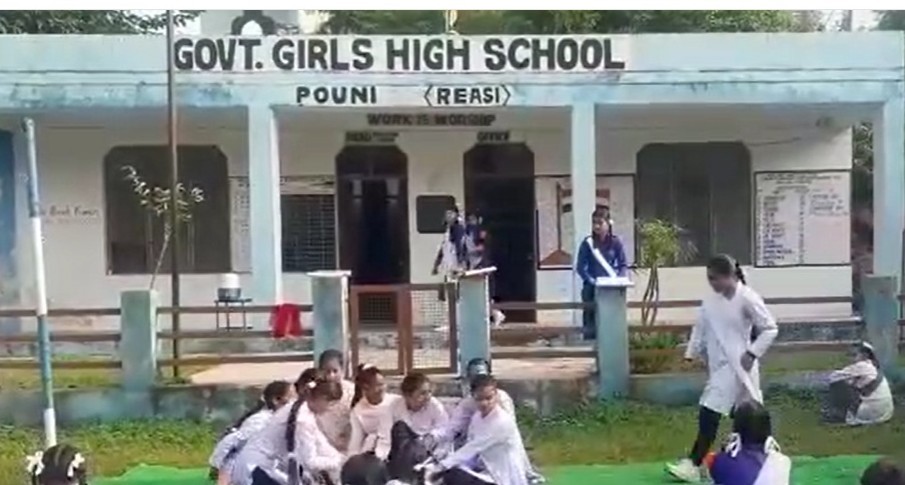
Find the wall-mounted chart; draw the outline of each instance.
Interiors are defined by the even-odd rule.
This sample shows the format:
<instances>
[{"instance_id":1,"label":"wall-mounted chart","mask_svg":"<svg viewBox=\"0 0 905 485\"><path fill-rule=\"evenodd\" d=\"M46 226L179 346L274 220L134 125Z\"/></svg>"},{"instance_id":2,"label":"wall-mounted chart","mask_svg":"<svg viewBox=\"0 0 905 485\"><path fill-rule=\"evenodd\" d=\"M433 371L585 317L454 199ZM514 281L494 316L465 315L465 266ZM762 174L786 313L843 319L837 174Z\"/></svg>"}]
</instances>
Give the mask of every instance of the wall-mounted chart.
<instances>
[{"instance_id":1,"label":"wall-mounted chart","mask_svg":"<svg viewBox=\"0 0 905 485\"><path fill-rule=\"evenodd\" d=\"M755 174L756 215L756 265L764 267L845 265L850 262L850 171L834 171L784 172L763 172Z\"/></svg>"}]
</instances>

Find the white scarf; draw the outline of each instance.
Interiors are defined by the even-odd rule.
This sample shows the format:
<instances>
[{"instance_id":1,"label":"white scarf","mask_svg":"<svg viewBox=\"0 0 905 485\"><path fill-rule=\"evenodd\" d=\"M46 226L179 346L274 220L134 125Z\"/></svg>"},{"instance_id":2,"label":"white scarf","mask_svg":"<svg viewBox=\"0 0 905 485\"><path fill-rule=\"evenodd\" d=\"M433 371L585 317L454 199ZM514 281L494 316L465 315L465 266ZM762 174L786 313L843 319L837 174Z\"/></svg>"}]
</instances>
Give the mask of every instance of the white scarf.
<instances>
[{"instance_id":1,"label":"white scarf","mask_svg":"<svg viewBox=\"0 0 905 485\"><path fill-rule=\"evenodd\" d=\"M585 241L598 263L602 266L604 270L607 274L609 278L615 278L618 276L616 272L612 266L604 257L600 251L595 245L594 242L593 237L588 236Z\"/></svg>"}]
</instances>

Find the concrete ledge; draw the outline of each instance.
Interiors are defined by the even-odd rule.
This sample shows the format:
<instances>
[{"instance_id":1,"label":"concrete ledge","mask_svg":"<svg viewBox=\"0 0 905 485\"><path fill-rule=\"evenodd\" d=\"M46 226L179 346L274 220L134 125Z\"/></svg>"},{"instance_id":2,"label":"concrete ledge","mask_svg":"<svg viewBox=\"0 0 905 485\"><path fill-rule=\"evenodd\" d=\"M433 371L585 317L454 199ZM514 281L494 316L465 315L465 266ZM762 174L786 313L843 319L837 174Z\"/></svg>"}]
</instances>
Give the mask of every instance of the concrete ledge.
<instances>
[{"instance_id":1,"label":"concrete ledge","mask_svg":"<svg viewBox=\"0 0 905 485\"><path fill-rule=\"evenodd\" d=\"M188 385L155 387L149 392L128 392L119 388L58 390L55 394L59 424L68 425L83 422L146 418L184 419L198 421L227 422L234 419L255 403L260 393L260 386ZM504 379L500 381L502 388L509 392L518 405L543 415L548 415L596 400L596 380L593 375L581 378L540 380L534 379ZM664 374L656 375L632 376L630 384L630 399L666 405L692 405L697 402L704 384L704 376L699 374ZM41 424L41 392L16 390L0 392L0 424L9 425L32 426ZM767 392L786 389L820 391L825 385L826 372L804 372L781 375L769 375L765 377ZM452 406L461 394L460 382L451 378L435 378L436 393L447 406ZM390 383L391 391L398 392L398 379Z\"/></svg>"}]
</instances>

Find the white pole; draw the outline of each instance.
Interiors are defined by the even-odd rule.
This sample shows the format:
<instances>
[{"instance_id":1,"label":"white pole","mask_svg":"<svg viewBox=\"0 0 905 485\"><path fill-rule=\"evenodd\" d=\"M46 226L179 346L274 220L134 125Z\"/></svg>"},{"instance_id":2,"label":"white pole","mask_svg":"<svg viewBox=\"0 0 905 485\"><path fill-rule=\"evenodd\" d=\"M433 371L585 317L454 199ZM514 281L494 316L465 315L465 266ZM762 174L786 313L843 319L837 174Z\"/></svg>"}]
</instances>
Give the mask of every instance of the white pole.
<instances>
[{"instance_id":1,"label":"white pole","mask_svg":"<svg viewBox=\"0 0 905 485\"><path fill-rule=\"evenodd\" d=\"M57 444L57 439L52 377L50 338L47 316L48 311L42 227L40 212L35 132L34 121L26 117L23 121L23 128L27 142L27 163L29 214L31 224L35 274L36 298L36 313L38 330L40 371L45 408L43 414L43 419L46 449Z\"/></svg>"}]
</instances>

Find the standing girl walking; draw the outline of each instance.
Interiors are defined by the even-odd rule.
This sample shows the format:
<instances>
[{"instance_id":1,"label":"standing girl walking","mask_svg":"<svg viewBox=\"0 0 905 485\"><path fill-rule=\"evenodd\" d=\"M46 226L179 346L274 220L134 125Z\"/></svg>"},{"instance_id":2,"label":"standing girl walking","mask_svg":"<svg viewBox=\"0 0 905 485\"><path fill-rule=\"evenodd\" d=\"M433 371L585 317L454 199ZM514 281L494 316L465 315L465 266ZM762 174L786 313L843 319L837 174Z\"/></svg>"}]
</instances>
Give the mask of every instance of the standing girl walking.
<instances>
[{"instance_id":1,"label":"standing girl walking","mask_svg":"<svg viewBox=\"0 0 905 485\"><path fill-rule=\"evenodd\" d=\"M700 401L698 420L698 435L687 458L666 466L668 473L677 479L690 483L701 481L701 464L715 441L722 416L728 416L736 405L747 400L763 403L759 379L758 361L766 352L778 334L776 322L759 294L746 285L744 275L738 263L729 255L717 255L707 265L708 282L714 291L703 299L698 320L693 329L685 356L687 360L700 359L707 363L708 379Z\"/></svg>"}]
</instances>

